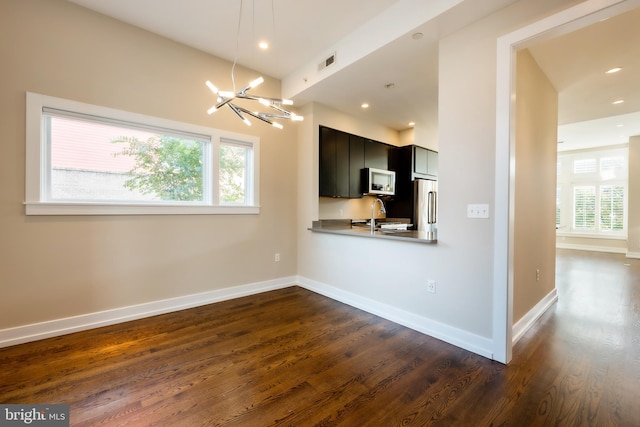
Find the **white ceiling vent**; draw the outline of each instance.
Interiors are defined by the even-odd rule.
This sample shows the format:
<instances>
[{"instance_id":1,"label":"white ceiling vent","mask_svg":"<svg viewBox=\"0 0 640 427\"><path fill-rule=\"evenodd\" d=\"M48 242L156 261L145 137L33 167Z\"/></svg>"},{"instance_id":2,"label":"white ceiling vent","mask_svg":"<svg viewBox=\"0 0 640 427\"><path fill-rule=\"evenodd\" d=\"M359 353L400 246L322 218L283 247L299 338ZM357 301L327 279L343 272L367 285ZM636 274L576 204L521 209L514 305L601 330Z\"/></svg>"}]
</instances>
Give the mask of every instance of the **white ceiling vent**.
<instances>
[{"instance_id":1,"label":"white ceiling vent","mask_svg":"<svg viewBox=\"0 0 640 427\"><path fill-rule=\"evenodd\" d=\"M334 64L336 60L336 53L334 52L320 63L318 65L318 71L320 71Z\"/></svg>"}]
</instances>

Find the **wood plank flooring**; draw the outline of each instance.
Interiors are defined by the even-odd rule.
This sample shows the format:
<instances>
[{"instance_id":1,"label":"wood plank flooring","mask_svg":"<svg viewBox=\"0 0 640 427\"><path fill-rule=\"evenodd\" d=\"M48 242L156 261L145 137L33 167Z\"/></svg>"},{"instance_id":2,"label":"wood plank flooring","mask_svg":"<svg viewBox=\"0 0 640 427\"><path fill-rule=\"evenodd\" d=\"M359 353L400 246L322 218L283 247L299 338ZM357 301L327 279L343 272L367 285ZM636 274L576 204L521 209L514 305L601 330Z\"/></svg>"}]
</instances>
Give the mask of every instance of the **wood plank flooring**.
<instances>
[{"instance_id":1,"label":"wood plank flooring","mask_svg":"<svg viewBox=\"0 0 640 427\"><path fill-rule=\"evenodd\" d=\"M429 426L640 426L640 261L626 259L621 255L558 251L558 302L515 347L513 362L505 366L311 292L295 287L47 340L0 349L0 403L70 403L72 426Z\"/></svg>"}]
</instances>

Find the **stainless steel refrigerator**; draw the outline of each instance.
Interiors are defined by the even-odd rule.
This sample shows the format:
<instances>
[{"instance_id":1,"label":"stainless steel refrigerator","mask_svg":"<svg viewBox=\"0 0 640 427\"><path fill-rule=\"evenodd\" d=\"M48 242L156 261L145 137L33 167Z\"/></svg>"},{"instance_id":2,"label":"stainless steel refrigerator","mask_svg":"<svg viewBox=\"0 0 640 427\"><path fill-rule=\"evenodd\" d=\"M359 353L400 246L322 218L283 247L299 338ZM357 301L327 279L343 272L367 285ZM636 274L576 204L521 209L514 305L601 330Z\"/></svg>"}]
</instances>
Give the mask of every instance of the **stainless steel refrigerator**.
<instances>
[{"instance_id":1,"label":"stainless steel refrigerator","mask_svg":"<svg viewBox=\"0 0 640 427\"><path fill-rule=\"evenodd\" d=\"M424 179L415 179L414 186L413 209L414 207L413 218L414 228L419 231L427 233L428 238L435 240L437 236L438 197L437 186L437 181Z\"/></svg>"}]
</instances>

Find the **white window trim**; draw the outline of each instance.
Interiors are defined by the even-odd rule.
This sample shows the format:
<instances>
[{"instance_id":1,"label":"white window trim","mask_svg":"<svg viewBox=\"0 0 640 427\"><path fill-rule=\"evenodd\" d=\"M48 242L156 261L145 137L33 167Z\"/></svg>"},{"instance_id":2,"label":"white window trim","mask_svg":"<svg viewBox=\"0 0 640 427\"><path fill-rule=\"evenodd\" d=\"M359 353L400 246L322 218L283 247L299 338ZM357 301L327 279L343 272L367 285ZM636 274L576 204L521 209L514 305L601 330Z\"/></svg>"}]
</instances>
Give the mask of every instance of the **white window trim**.
<instances>
[{"instance_id":1,"label":"white window trim","mask_svg":"<svg viewBox=\"0 0 640 427\"><path fill-rule=\"evenodd\" d=\"M189 215L212 214L260 214L260 189L259 185L260 167L260 139L254 136L236 133L134 113L28 92L26 96L26 166L25 207L26 215L165 215L185 214ZM48 148L44 140L42 115L43 107L47 107L93 115L192 133L210 136L211 140L210 161L213 166L211 180L213 201L191 205L171 202L79 202L53 202L44 200L42 192L46 183L45 172L48 168L47 154ZM250 172L251 185L250 205L217 205L218 168L219 160L218 151L221 141L236 141L252 146L252 168Z\"/></svg>"}]
</instances>

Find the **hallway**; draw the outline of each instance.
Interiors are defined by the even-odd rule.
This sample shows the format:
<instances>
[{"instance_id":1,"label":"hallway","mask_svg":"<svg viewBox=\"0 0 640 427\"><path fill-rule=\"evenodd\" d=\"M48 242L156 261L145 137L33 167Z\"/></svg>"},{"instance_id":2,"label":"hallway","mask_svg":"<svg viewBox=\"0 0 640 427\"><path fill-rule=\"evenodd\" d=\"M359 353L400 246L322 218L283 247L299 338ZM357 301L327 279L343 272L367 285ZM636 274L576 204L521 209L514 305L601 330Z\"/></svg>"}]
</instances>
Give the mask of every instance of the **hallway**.
<instances>
[{"instance_id":1,"label":"hallway","mask_svg":"<svg viewBox=\"0 0 640 427\"><path fill-rule=\"evenodd\" d=\"M640 379L640 260L628 259L623 255L582 251L557 250L556 280L559 300L522 339L515 347L513 361L507 369L520 371L521 381L535 388L540 387L527 401L537 405L537 420L545 420L545 425L552 420L556 425L640 426ZM519 419L518 412L527 418L532 414L523 406L508 415L512 422Z\"/></svg>"}]
</instances>

